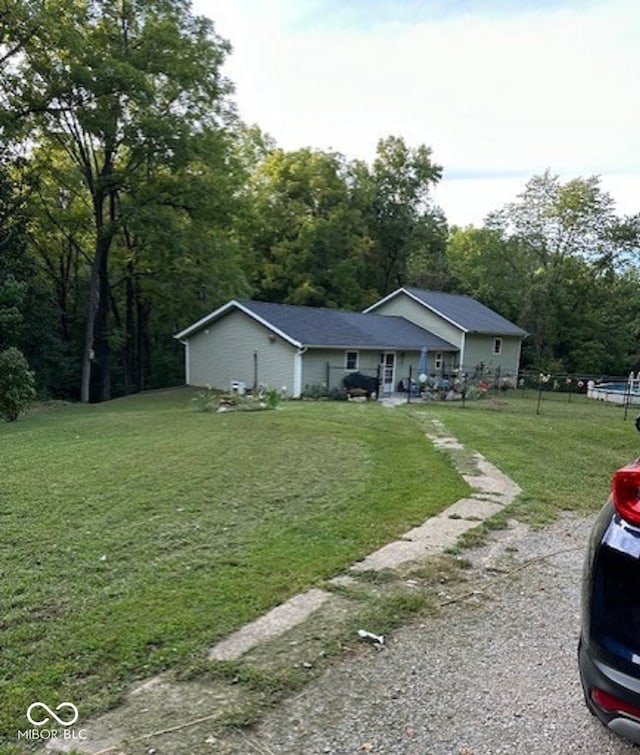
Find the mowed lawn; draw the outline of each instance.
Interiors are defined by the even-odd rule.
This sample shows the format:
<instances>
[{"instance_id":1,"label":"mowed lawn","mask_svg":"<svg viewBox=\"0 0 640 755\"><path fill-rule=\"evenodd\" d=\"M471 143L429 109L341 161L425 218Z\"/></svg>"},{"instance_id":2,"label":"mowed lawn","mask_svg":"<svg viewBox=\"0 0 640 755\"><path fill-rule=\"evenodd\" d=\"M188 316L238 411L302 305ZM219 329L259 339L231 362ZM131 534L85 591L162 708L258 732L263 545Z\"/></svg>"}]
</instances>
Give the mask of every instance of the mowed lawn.
<instances>
[{"instance_id":1,"label":"mowed lawn","mask_svg":"<svg viewBox=\"0 0 640 755\"><path fill-rule=\"evenodd\" d=\"M420 425L410 414L374 404L289 402L277 411L214 414L194 411L191 391L180 389L125 398L95 406L65 405L39 409L11 424L0 423L0 549L1 597L0 742L15 743L17 729L27 728L26 709L36 700L53 707L64 700L78 705L81 720L116 703L131 681L202 656L213 642L286 598L345 569L348 565L469 492L449 461L426 441Z\"/></svg>"},{"instance_id":2,"label":"mowed lawn","mask_svg":"<svg viewBox=\"0 0 640 755\"><path fill-rule=\"evenodd\" d=\"M509 514L534 524L543 524L556 516L559 511L575 511L584 515L599 510L608 496L611 476L616 469L640 456L640 434L635 430L634 419L640 412L640 407L629 406L626 422L623 407L574 395L569 401L568 394L554 393L544 394L538 415L536 391L527 391L525 396L519 391L512 391L506 395L474 402L468 402L465 408L445 402L414 407L413 411L427 411L430 416L437 416L449 431L467 447L478 451L499 467L522 487L523 493L509 510Z\"/></svg>"}]
</instances>

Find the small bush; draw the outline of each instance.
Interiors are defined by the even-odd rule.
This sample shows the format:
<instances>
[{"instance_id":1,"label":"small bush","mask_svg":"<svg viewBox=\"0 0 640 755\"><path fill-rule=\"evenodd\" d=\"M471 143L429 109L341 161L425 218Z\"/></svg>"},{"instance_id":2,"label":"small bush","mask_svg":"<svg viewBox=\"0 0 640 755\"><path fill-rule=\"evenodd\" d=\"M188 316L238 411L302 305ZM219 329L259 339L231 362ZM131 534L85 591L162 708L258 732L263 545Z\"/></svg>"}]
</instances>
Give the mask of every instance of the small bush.
<instances>
[{"instance_id":1,"label":"small bush","mask_svg":"<svg viewBox=\"0 0 640 755\"><path fill-rule=\"evenodd\" d=\"M0 353L0 416L10 422L17 420L18 416L29 406L36 396L34 375L22 353L16 347L10 347Z\"/></svg>"},{"instance_id":2,"label":"small bush","mask_svg":"<svg viewBox=\"0 0 640 755\"><path fill-rule=\"evenodd\" d=\"M322 399L329 397L329 393L325 384L318 385L314 384L312 385L306 385L303 393L302 394L302 398L307 399L311 399L315 400Z\"/></svg>"},{"instance_id":3,"label":"small bush","mask_svg":"<svg viewBox=\"0 0 640 755\"><path fill-rule=\"evenodd\" d=\"M278 389L266 387L260 390L257 397L263 408L272 409L276 409L280 404L282 400L282 396Z\"/></svg>"},{"instance_id":4,"label":"small bush","mask_svg":"<svg viewBox=\"0 0 640 755\"><path fill-rule=\"evenodd\" d=\"M218 392L209 386L207 386L198 391L193 398L193 406L196 411L205 412L213 410L217 404Z\"/></svg>"},{"instance_id":5,"label":"small bush","mask_svg":"<svg viewBox=\"0 0 640 755\"><path fill-rule=\"evenodd\" d=\"M469 385L465 395L466 399L471 400L478 400L486 398L487 392L474 385Z\"/></svg>"}]
</instances>

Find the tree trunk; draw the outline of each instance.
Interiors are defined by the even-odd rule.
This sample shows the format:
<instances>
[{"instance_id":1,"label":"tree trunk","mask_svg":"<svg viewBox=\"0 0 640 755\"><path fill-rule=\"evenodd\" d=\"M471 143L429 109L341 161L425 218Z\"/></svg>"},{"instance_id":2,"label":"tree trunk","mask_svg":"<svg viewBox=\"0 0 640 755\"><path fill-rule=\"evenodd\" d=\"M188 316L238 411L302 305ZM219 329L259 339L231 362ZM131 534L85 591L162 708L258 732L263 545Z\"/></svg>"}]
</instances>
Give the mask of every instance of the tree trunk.
<instances>
[{"instance_id":1,"label":"tree trunk","mask_svg":"<svg viewBox=\"0 0 640 755\"><path fill-rule=\"evenodd\" d=\"M100 252L98 242L91 270L87 316L84 341L83 362L81 384L81 403L90 403L90 390L92 361L94 356L93 347L94 333L96 314L98 308Z\"/></svg>"},{"instance_id":2,"label":"tree trunk","mask_svg":"<svg viewBox=\"0 0 640 755\"><path fill-rule=\"evenodd\" d=\"M99 373L99 401L111 400L111 383L109 333L110 291L108 275L108 249L104 249L101 255L99 270L99 293L95 324L95 347L96 359Z\"/></svg>"},{"instance_id":3,"label":"tree trunk","mask_svg":"<svg viewBox=\"0 0 640 755\"><path fill-rule=\"evenodd\" d=\"M130 261L127 266L126 287L125 320L125 339L123 352L124 382L124 390L127 395L135 390L134 378L135 360L135 315L134 311L135 303L135 294L133 264Z\"/></svg>"},{"instance_id":4,"label":"tree trunk","mask_svg":"<svg viewBox=\"0 0 640 755\"><path fill-rule=\"evenodd\" d=\"M104 204L106 197L101 191L94 196L94 215L96 231L96 242L94 258L92 263L84 343L81 389L81 402L89 404L91 396L91 382L92 364L94 357L100 356L100 401L110 397L109 347L107 334L109 301L108 274L108 257L113 235L112 224L106 229L104 221ZM97 349L94 353L94 341ZM96 353L99 348L100 354Z\"/></svg>"},{"instance_id":5,"label":"tree trunk","mask_svg":"<svg viewBox=\"0 0 640 755\"><path fill-rule=\"evenodd\" d=\"M137 348L138 378L139 388L141 392L145 389L146 381L146 368L148 360L148 341L147 336L148 308L142 298L139 287L137 287L136 305L137 325L136 342Z\"/></svg>"}]
</instances>

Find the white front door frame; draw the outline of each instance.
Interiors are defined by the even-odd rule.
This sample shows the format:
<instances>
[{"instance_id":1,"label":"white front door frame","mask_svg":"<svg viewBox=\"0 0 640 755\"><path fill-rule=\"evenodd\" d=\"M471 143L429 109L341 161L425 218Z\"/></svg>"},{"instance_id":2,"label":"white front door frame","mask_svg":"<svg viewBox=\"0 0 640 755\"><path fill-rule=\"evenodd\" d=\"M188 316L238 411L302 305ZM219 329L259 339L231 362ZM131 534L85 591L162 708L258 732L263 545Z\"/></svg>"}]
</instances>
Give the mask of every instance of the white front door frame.
<instances>
[{"instance_id":1,"label":"white front door frame","mask_svg":"<svg viewBox=\"0 0 640 755\"><path fill-rule=\"evenodd\" d=\"M394 392L396 365L396 351L386 351L383 355L383 359L381 375L381 389L383 394L390 394Z\"/></svg>"}]
</instances>

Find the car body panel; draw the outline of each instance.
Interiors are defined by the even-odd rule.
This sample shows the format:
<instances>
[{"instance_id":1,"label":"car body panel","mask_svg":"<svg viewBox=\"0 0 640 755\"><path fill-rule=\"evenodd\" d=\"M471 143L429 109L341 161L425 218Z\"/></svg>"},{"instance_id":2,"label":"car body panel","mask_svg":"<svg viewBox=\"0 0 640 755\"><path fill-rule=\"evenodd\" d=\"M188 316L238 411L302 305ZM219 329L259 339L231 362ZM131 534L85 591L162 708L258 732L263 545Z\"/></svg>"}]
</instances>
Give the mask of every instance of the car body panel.
<instances>
[{"instance_id":1,"label":"car body panel","mask_svg":"<svg viewBox=\"0 0 640 755\"><path fill-rule=\"evenodd\" d=\"M586 702L592 713L619 735L640 744L640 529L621 518L610 499L600 513L592 529L585 561L582 595L582 621L578 655L580 674ZM606 708L594 701L593 690L601 691L608 701Z\"/></svg>"}]
</instances>

